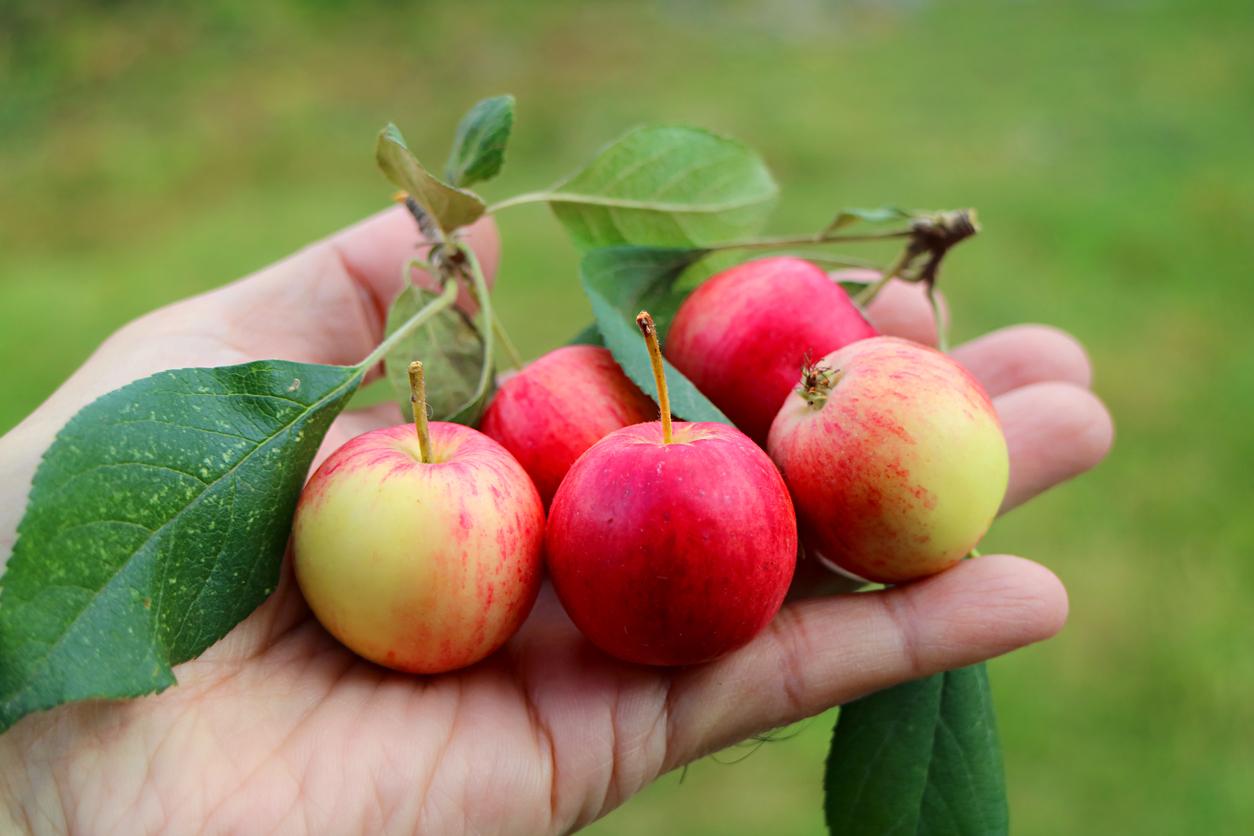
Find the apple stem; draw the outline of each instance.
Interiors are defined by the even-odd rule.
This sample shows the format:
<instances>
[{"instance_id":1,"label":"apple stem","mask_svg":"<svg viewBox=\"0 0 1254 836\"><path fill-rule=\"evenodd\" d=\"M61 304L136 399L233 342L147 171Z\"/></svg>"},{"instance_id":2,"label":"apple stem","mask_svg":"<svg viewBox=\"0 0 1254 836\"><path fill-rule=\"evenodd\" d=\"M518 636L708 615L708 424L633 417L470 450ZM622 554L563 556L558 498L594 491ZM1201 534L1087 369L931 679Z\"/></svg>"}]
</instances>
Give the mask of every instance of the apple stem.
<instances>
[{"instance_id":1,"label":"apple stem","mask_svg":"<svg viewBox=\"0 0 1254 836\"><path fill-rule=\"evenodd\" d=\"M658 401L662 426L664 444L672 444L672 419L662 354L654 321L648 311L641 311L636 318L636 322L646 341L658 395Z\"/></svg>"},{"instance_id":2,"label":"apple stem","mask_svg":"<svg viewBox=\"0 0 1254 836\"><path fill-rule=\"evenodd\" d=\"M433 461L431 449L425 393L425 381L423 364L419 361L410 362L408 370L411 389L411 403L419 445L421 461L429 464Z\"/></svg>"}]
</instances>

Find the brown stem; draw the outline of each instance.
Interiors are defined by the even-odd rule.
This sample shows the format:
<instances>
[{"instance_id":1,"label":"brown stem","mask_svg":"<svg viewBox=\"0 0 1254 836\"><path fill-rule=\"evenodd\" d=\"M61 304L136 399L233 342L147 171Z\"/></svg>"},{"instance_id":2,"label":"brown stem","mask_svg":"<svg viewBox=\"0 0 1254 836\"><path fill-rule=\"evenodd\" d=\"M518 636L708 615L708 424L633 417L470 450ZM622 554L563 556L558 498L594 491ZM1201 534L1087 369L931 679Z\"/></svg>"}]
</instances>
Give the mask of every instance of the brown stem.
<instances>
[{"instance_id":1,"label":"brown stem","mask_svg":"<svg viewBox=\"0 0 1254 836\"><path fill-rule=\"evenodd\" d=\"M663 434L663 444L672 444L672 420L662 355L654 321L648 311L641 311L636 318L636 322L646 341L657 391Z\"/></svg>"},{"instance_id":2,"label":"brown stem","mask_svg":"<svg viewBox=\"0 0 1254 836\"><path fill-rule=\"evenodd\" d=\"M411 402L419 444L421 461L428 464L433 462L430 440L425 393L424 365L419 361L415 361L409 364L408 370L411 389Z\"/></svg>"}]
</instances>

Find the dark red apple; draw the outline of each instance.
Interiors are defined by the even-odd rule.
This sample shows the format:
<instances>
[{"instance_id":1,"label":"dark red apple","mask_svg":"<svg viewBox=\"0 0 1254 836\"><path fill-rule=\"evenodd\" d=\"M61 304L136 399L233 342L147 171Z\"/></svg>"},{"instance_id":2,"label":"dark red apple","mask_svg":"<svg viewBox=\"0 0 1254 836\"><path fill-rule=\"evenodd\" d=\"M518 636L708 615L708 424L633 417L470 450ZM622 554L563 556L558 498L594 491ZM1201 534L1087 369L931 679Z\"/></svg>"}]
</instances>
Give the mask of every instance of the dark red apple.
<instances>
[{"instance_id":1,"label":"dark red apple","mask_svg":"<svg viewBox=\"0 0 1254 836\"><path fill-rule=\"evenodd\" d=\"M535 482L546 508L573 462L594 443L616 429L656 418L658 407L627 378L606 348L584 345L561 347L540 357L503 383L484 415L480 430L512 453Z\"/></svg>"},{"instance_id":2,"label":"dark red apple","mask_svg":"<svg viewBox=\"0 0 1254 836\"><path fill-rule=\"evenodd\" d=\"M575 462L554 497L546 530L546 561L556 591L571 620L600 649L623 660L654 665L685 665L708 661L745 644L773 619L787 592L796 563L797 535L793 505L777 468L753 441L730 425L712 423L671 423L656 335L651 340L663 420L617 430L595 444ZM652 320L641 314L642 331L652 335Z\"/></svg>"},{"instance_id":3,"label":"dark red apple","mask_svg":"<svg viewBox=\"0 0 1254 836\"><path fill-rule=\"evenodd\" d=\"M780 256L747 262L715 275L694 291L680 308L667 335L666 356L677 369L686 376L745 433L764 446L773 418L798 380L804 363L877 333L839 285L815 264L796 257Z\"/></svg>"}]
</instances>

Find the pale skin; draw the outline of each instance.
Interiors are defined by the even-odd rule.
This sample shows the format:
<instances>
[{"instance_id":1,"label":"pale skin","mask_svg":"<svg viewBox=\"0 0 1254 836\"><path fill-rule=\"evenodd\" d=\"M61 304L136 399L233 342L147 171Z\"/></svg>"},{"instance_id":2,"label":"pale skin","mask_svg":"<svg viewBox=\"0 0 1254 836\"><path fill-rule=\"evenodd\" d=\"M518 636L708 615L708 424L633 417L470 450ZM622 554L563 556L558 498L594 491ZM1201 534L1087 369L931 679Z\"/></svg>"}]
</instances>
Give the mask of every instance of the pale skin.
<instances>
[{"instance_id":1,"label":"pale skin","mask_svg":"<svg viewBox=\"0 0 1254 836\"><path fill-rule=\"evenodd\" d=\"M905 680L990 658L1056 634L1066 620L1067 600L1061 581L1041 565L1012 556L985 556L924 582L881 593L815 597L799 592L764 633L743 649L703 667L665 671L629 666L602 657L578 635L547 588L522 631L499 653L463 672L424 678L392 673L353 657L312 620L288 571L270 600L200 658L175 668L180 684L157 696L131 701L71 705L25 718L0 738L0 831L41 833L562 833L605 815L659 776L723 746ZM400 265L414 250L418 233L403 212L391 209L241 281L150 314L115 333L56 393L0 441L0 557L8 558L34 468L60 425L97 395L163 368L230 364L264 358L353 364L379 341L387 302L400 289ZM1091 368L1075 340L1053 329L1023 324L993 332L953 351L989 389L1006 430L1012 459L1006 511L1101 461L1113 433L1107 411L1088 389ZM881 331L928 341L934 338L927 306L915 289L893 282L870 310ZM331 429L321 456L361 431L400 421L394 408L344 414ZM470 239L489 271L497 262L496 229L484 221Z\"/></svg>"}]
</instances>

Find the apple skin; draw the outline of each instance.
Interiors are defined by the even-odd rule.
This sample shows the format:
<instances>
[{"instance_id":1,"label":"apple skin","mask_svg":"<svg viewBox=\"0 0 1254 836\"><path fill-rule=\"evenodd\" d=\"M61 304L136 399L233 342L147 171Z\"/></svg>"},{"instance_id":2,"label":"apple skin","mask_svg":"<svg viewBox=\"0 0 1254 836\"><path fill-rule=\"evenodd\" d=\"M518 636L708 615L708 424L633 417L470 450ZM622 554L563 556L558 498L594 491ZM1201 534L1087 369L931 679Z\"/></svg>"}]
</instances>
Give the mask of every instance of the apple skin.
<instances>
[{"instance_id":1,"label":"apple skin","mask_svg":"<svg viewBox=\"0 0 1254 836\"><path fill-rule=\"evenodd\" d=\"M502 384L482 418L480 430L512 452L533 480L547 508L571 465L582 453L607 434L623 427L657 418L658 408L622 371L607 348L587 345L574 345L556 349L535 360Z\"/></svg>"},{"instance_id":2,"label":"apple skin","mask_svg":"<svg viewBox=\"0 0 1254 836\"><path fill-rule=\"evenodd\" d=\"M553 500L546 533L546 561L555 590L571 620L599 649L622 660L651 665L689 665L711 660L748 642L773 619L786 595L796 562L797 530L791 499L777 469L763 451L744 434L725 424L675 422L673 443L663 445L661 423L651 422L614 431L589 449L571 469Z\"/></svg>"},{"instance_id":3,"label":"apple skin","mask_svg":"<svg viewBox=\"0 0 1254 836\"><path fill-rule=\"evenodd\" d=\"M815 264L795 257L780 256L753 260L717 274L698 287L681 305L667 334L665 357L745 433L764 446L773 418L796 383L806 359L813 360L851 343L877 334L842 288Z\"/></svg>"},{"instance_id":4,"label":"apple skin","mask_svg":"<svg viewBox=\"0 0 1254 836\"><path fill-rule=\"evenodd\" d=\"M475 430L455 424L433 421L429 426L433 462L422 463L414 426L408 424L374 430L348 441L321 465L304 489L294 517L293 548L296 580L316 617L341 643L368 660L408 673L439 673L470 665L495 651L518 629L532 607L541 582L544 512L531 478L503 447Z\"/></svg>"},{"instance_id":5,"label":"apple skin","mask_svg":"<svg viewBox=\"0 0 1254 836\"><path fill-rule=\"evenodd\" d=\"M1006 491L1009 466L1007 445L993 406L980 384L956 362L938 351L899 338L879 337L859 342L826 356L819 364L840 373L824 404L813 407L798 390L789 396L772 426L767 449L781 470L795 501L803 539L809 547L854 575L881 583L902 583L944 571L968 554L990 527Z\"/></svg>"}]
</instances>

